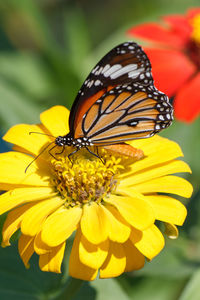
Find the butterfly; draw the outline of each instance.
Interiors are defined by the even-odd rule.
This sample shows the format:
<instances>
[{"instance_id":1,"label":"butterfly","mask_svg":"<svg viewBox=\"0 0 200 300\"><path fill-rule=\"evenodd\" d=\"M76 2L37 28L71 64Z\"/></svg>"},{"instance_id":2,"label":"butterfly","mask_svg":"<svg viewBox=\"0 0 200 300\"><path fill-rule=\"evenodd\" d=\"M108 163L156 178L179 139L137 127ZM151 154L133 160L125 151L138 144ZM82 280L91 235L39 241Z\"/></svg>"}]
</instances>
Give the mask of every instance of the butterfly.
<instances>
[{"instance_id":1,"label":"butterfly","mask_svg":"<svg viewBox=\"0 0 200 300\"><path fill-rule=\"evenodd\" d=\"M167 96L155 88L151 70L151 64L147 56L141 47L136 42L126 42L117 46L105 55L92 70L79 91L72 106L69 118L69 133L64 136L58 136L55 140L56 146L72 146L76 149L69 155L73 154L82 148L86 148L90 152L89 146L102 146L109 149L109 145L116 149L125 142L131 140L150 137L169 126L173 119L173 109Z\"/></svg>"},{"instance_id":2,"label":"butterfly","mask_svg":"<svg viewBox=\"0 0 200 300\"><path fill-rule=\"evenodd\" d=\"M151 137L158 132L168 127L171 123L173 119L173 109L167 96L155 88L151 70L151 64L147 56L141 47L136 42L126 42L117 46L105 55L92 70L84 82L76 97L71 110L69 118L69 133L63 136L59 136L42 150L26 168L25 173L29 167L50 145L55 144L48 152L55 158L51 151L54 147L61 146L63 150L59 154L63 153L66 146L71 146L76 149L68 155L68 158L82 148L86 148L93 155L101 159L98 155L90 150L89 146L101 146L107 149L127 156L134 157L136 153L134 148L124 142L131 140ZM30 132L30 134L39 132Z\"/></svg>"}]
</instances>

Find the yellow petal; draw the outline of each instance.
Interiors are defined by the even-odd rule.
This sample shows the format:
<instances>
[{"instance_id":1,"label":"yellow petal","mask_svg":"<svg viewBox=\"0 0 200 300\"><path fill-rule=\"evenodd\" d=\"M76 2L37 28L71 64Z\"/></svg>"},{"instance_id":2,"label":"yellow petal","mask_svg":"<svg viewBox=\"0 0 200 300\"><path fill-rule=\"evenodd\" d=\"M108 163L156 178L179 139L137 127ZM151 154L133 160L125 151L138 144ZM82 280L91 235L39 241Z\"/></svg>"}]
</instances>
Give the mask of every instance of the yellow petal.
<instances>
[{"instance_id":1,"label":"yellow petal","mask_svg":"<svg viewBox=\"0 0 200 300\"><path fill-rule=\"evenodd\" d=\"M142 193L145 194L158 192L165 193L169 193L174 194L187 198L191 197L193 190L193 188L191 184L186 180L180 177L174 176L165 176L158 178L144 182L134 185L134 187L137 191Z\"/></svg>"},{"instance_id":2,"label":"yellow petal","mask_svg":"<svg viewBox=\"0 0 200 300\"><path fill-rule=\"evenodd\" d=\"M141 269L144 265L145 261L145 257L141 253L133 244L130 240L127 240L123 245L125 253L126 259L126 265L125 272L129 272L135 270Z\"/></svg>"},{"instance_id":3,"label":"yellow petal","mask_svg":"<svg viewBox=\"0 0 200 300\"><path fill-rule=\"evenodd\" d=\"M33 236L37 234L40 230L42 225L48 216L63 204L63 200L59 197L55 197L50 199L41 201L37 203L25 213L23 219L21 223L21 230L23 234Z\"/></svg>"},{"instance_id":4,"label":"yellow petal","mask_svg":"<svg viewBox=\"0 0 200 300\"><path fill-rule=\"evenodd\" d=\"M186 217L187 213L187 211L184 205L179 201L173 198L163 195L154 195L150 196L146 196L145 199L147 199L152 206L155 214L156 219L162 221L172 223L178 225L182 225Z\"/></svg>"},{"instance_id":5,"label":"yellow petal","mask_svg":"<svg viewBox=\"0 0 200 300\"><path fill-rule=\"evenodd\" d=\"M27 204L23 206L19 207L8 213L6 220L4 223L2 233L2 247L5 247L10 245L10 239L13 234L20 228L20 225L24 215L34 204L30 203L32 204Z\"/></svg>"},{"instance_id":6,"label":"yellow petal","mask_svg":"<svg viewBox=\"0 0 200 300\"><path fill-rule=\"evenodd\" d=\"M90 281L95 279L98 273L98 269L94 269L87 266L80 261L79 254L79 246L81 235L81 231L79 230L77 230L70 256L69 265L69 275L75 278Z\"/></svg>"},{"instance_id":7,"label":"yellow petal","mask_svg":"<svg viewBox=\"0 0 200 300\"><path fill-rule=\"evenodd\" d=\"M23 148L19 146L13 145L12 150L16 152L20 152L32 155L32 153L27 150L26 150Z\"/></svg>"},{"instance_id":8,"label":"yellow petal","mask_svg":"<svg viewBox=\"0 0 200 300\"><path fill-rule=\"evenodd\" d=\"M131 225L140 230L143 230L150 226L154 223L155 219L154 213L152 207L144 200L142 196L140 197L139 198L136 194L135 197L134 197L111 195L110 198L105 198L105 201L115 206L124 219Z\"/></svg>"},{"instance_id":9,"label":"yellow petal","mask_svg":"<svg viewBox=\"0 0 200 300\"><path fill-rule=\"evenodd\" d=\"M165 234L169 237L167 238L174 239L178 238L179 233L177 228L174 224L166 223L165 224Z\"/></svg>"},{"instance_id":10,"label":"yellow petal","mask_svg":"<svg viewBox=\"0 0 200 300\"><path fill-rule=\"evenodd\" d=\"M30 132L46 133L45 132L39 125L32 125L20 124L14 126L10 128L3 138L6 141L21 147L22 148L26 150L30 153L37 155L41 152L41 148L45 145L50 143L53 139L45 135L39 134L30 134Z\"/></svg>"},{"instance_id":11,"label":"yellow petal","mask_svg":"<svg viewBox=\"0 0 200 300\"><path fill-rule=\"evenodd\" d=\"M123 244L112 242L110 242L109 253L106 260L103 265L100 269L100 278L107 278L116 277L120 275L124 272L126 265L126 259L125 252L123 246Z\"/></svg>"},{"instance_id":12,"label":"yellow petal","mask_svg":"<svg viewBox=\"0 0 200 300\"><path fill-rule=\"evenodd\" d=\"M68 127L69 111L66 107L62 106L55 106L41 113L40 117L41 121L51 134L57 137L58 136L66 135L68 133L69 129Z\"/></svg>"},{"instance_id":13,"label":"yellow petal","mask_svg":"<svg viewBox=\"0 0 200 300\"><path fill-rule=\"evenodd\" d=\"M162 234L158 228L154 225L152 225L152 226L143 231L139 231L133 228L130 237L130 239L137 249L145 256L150 260L158 254L163 248L165 243L164 238Z\"/></svg>"},{"instance_id":14,"label":"yellow petal","mask_svg":"<svg viewBox=\"0 0 200 300\"><path fill-rule=\"evenodd\" d=\"M90 202L92 203L86 204L84 205L83 210L83 215L81 219L81 229L83 234L86 238L89 241L94 244L99 244L104 241L108 238L108 225L106 216L102 207L94 202Z\"/></svg>"},{"instance_id":15,"label":"yellow petal","mask_svg":"<svg viewBox=\"0 0 200 300\"><path fill-rule=\"evenodd\" d=\"M191 173L191 169L189 167L185 162L179 160L176 160L168 162L162 164L137 173L130 177L120 181L120 186L134 186L141 183L148 181L150 179L154 179L163 176L181 172L187 172Z\"/></svg>"},{"instance_id":16,"label":"yellow petal","mask_svg":"<svg viewBox=\"0 0 200 300\"><path fill-rule=\"evenodd\" d=\"M143 139L133 140L129 142L128 143L132 145L132 146L143 150L145 155L148 156L158 152L160 148L165 147L169 148L176 147L177 144L174 142L166 138L162 137L158 135L156 135L152 137L147 139Z\"/></svg>"},{"instance_id":17,"label":"yellow petal","mask_svg":"<svg viewBox=\"0 0 200 300\"><path fill-rule=\"evenodd\" d=\"M97 269L102 265L106 258L108 253L109 243L109 241L107 240L97 245L91 243L85 238L83 234L81 234L81 236L79 246L79 258L82 263L87 266L92 268L93 269Z\"/></svg>"},{"instance_id":18,"label":"yellow petal","mask_svg":"<svg viewBox=\"0 0 200 300\"><path fill-rule=\"evenodd\" d=\"M120 177L128 177L135 173L143 170L150 167L154 167L162 163L165 163L179 157L183 155L182 151L180 147L177 143L171 141L165 142L163 143L159 138L159 143L153 144L153 149L151 146L151 152L147 151L143 154L148 155L145 158L136 162L129 167L129 171L121 175Z\"/></svg>"},{"instance_id":19,"label":"yellow petal","mask_svg":"<svg viewBox=\"0 0 200 300\"><path fill-rule=\"evenodd\" d=\"M106 206L101 206L107 218L108 225L107 225L109 229L108 231L108 235L109 239L115 242L124 243L129 237L131 230L129 224L124 220L120 214L117 209L116 209L112 206L107 204Z\"/></svg>"},{"instance_id":20,"label":"yellow petal","mask_svg":"<svg viewBox=\"0 0 200 300\"><path fill-rule=\"evenodd\" d=\"M54 195L55 195L53 188L49 187L36 187L30 188L32 187L28 187L26 188L20 188L9 191L1 195L0 196L0 214L1 214L14 208L25 203L50 198Z\"/></svg>"},{"instance_id":21,"label":"yellow petal","mask_svg":"<svg viewBox=\"0 0 200 300\"><path fill-rule=\"evenodd\" d=\"M26 167L33 161L33 158L25 154L16 152L8 152L0 154L0 189L5 190L17 187L34 186L50 186L50 179L48 174L48 170L44 169L44 166L40 164L38 169L37 164L39 164L39 159L37 162L33 162L31 166L25 174Z\"/></svg>"},{"instance_id":22,"label":"yellow petal","mask_svg":"<svg viewBox=\"0 0 200 300\"><path fill-rule=\"evenodd\" d=\"M34 252L34 246L33 248L34 239L33 237L27 236L22 234L19 239L18 242L18 250L21 258L23 262L27 269L28 267L29 269L29 261Z\"/></svg>"},{"instance_id":23,"label":"yellow petal","mask_svg":"<svg viewBox=\"0 0 200 300\"><path fill-rule=\"evenodd\" d=\"M35 252L39 255L45 254L49 252L51 252L52 248L46 245L41 239L41 230L36 236L34 240L34 248Z\"/></svg>"},{"instance_id":24,"label":"yellow petal","mask_svg":"<svg viewBox=\"0 0 200 300\"><path fill-rule=\"evenodd\" d=\"M62 207L48 217L44 224L41 234L41 238L44 243L51 247L54 247L64 242L73 232L77 227L77 225L81 217L82 211L83 210L79 207L69 208L69 209Z\"/></svg>"},{"instance_id":25,"label":"yellow petal","mask_svg":"<svg viewBox=\"0 0 200 300\"><path fill-rule=\"evenodd\" d=\"M63 259L65 248L65 244L66 244L65 242L54 248L52 248L52 251L48 253L40 255L39 262L40 270L48 272L61 273L61 266Z\"/></svg>"}]
</instances>

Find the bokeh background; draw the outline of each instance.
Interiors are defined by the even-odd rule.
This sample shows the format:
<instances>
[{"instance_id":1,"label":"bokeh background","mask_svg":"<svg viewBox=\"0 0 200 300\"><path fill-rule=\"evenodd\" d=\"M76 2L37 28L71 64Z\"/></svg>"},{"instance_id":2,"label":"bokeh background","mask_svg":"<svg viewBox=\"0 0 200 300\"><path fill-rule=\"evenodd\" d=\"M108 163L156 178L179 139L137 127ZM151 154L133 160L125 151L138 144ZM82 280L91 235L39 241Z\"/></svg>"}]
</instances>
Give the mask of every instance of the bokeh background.
<instances>
[{"instance_id":1,"label":"bokeh background","mask_svg":"<svg viewBox=\"0 0 200 300\"><path fill-rule=\"evenodd\" d=\"M126 30L134 25L149 21L156 21L162 15L173 13L183 13L190 7L200 6L199 0L105 0L5 0L0 0L0 135L3 136L10 126L20 123L39 123L39 113L55 104L64 105L70 109L77 92L88 73L101 57L114 46L129 39L125 34ZM150 263L146 264L145 268L137 272L126 274L115 279L97 280L92 283L83 283L78 293L74 293L74 300L85 299L89 300L114 299L126 300L131 299L136 300L185 300L189 299L200 300L200 193L198 189L200 178L200 119L190 124L175 121L171 127L161 134L178 142L181 146L185 155L184 160L190 164L193 173L186 178L194 185L194 193L191 200L184 201L188 209L188 216L184 226L180 228L180 234L178 240L170 240L166 238L166 246L162 253ZM39 270L36 256L31 261L31 268L26 270L18 255L15 237L13 241L13 246L5 249L0 248L0 300L68 299L67 290L70 280L67 273L67 262L63 267L62 275L44 273ZM0 152L4 152L10 149L9 145L0 140ZM0 223L1 227L6 216L1 216ZM66 290L65 296L59 295L62 290Z\"/></svg>"}]
</instances>

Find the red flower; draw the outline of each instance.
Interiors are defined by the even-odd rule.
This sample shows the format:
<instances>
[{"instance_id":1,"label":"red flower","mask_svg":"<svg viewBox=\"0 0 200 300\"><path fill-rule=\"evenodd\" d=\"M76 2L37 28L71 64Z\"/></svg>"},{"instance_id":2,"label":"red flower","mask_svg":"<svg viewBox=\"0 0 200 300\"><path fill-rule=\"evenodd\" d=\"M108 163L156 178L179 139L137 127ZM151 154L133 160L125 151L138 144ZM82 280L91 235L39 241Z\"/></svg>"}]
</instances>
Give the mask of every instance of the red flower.
<instances>
[{"instance_id":1,"label":"red flower","mask_svg":"<svg viewBox=\"0 0 200 300\"><path fill-rule=\"evenodd\" d=\"M151 47L145 47L145 50L151 61L152 65L152 70L157 87L164 92L170 97L175 96L174 101L175 117L180 120L190 122L197 118L200 112L200 8L189 9L186 15L170 15L162 18L162 24L152 23L148 23L136 26L127 31L129 35L151 41Z\"/></svg>"}]
</instances>

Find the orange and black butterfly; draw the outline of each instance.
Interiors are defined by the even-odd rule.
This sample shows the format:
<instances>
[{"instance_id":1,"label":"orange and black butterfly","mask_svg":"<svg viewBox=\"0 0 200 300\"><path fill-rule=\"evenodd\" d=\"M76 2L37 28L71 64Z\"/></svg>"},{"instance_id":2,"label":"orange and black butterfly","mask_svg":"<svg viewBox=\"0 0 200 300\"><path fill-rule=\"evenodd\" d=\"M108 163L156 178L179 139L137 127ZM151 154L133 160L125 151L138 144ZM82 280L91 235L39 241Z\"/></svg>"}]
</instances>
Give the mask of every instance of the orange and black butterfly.
<instances>
[{"instance_id":1,"label":"orange and black butterfly","mask_svg":"<svg viewBox=\"0 0 200 300\"><path fill-rule=\"evenodd\" d=\"M106 54L93 69L83 84L73 104L69 119L69 125L70 131L67 135L57 137L54 143L58 146L71 146L75 147L75 151L70 154L76 153L79 149L84 148L91 152L88 147L93 145L106 147L110 145L118 145L130 140L150 137L161 130L169 126L173 119L173 109L167 96L155 88L151 72L151 65L147 56L140 46L133 42L126 42L119 45Z\"/></svg>"}]
</instances>

